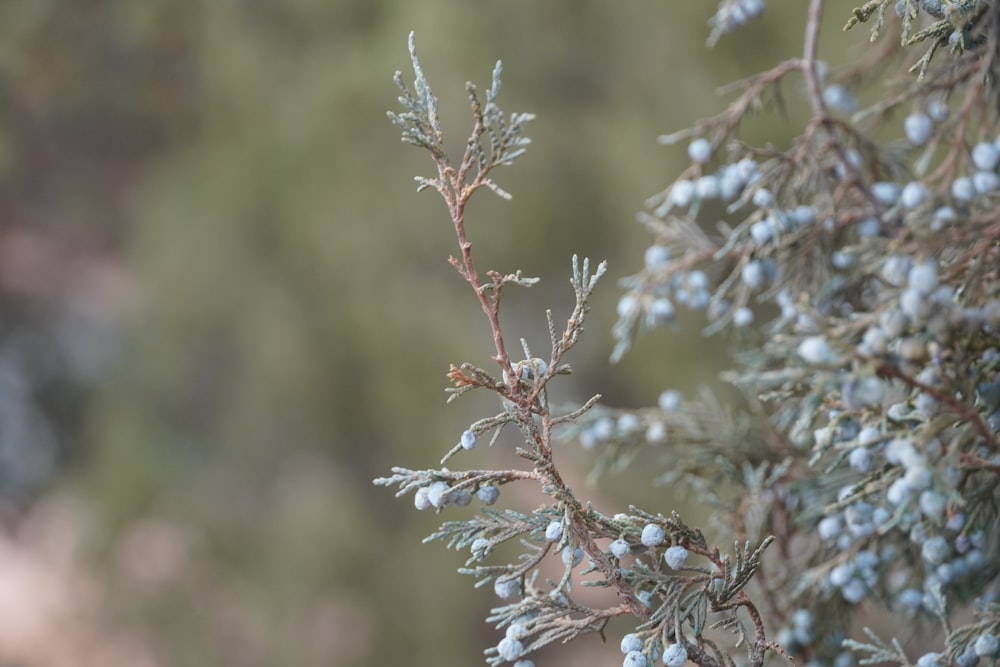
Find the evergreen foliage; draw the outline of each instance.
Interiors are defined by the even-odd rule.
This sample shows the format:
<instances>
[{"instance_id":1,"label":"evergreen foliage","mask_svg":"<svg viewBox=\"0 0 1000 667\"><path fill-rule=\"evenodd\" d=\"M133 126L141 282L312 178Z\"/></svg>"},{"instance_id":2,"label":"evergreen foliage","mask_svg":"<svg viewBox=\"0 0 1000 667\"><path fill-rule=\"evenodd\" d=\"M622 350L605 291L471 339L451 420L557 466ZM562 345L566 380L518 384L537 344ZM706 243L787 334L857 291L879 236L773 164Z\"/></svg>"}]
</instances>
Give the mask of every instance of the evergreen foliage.
<instances>
[{"instance_id":1,"label":"evergreen foliage","mask_svg":"<svg viewBox=\"0 0 1000 667\"><path fill-rule=\"evenodd\" d=\"M649 201L639 217L654 238L638 272L623 281L612 359L622 359L639 333L675 322L677 307L705 312L705 336L728 336L736 367L725 376L746 398L743 409L726 408L707 391L692 401L667 391L655 407L617 411L599 406L599 396L572 408L549 404L548 384L572 372L564 357L578 340L604 266L573 258L574 310L563 327L547 312L551 350L537 358L524 341L513 353L499 316L503 288L535 284L520 273L479 272L466 231L465 205L482 186L506 196L491 174L523 154L528 114L503 115L497 102L501 69L498 63L484 107L470 84L473 128L458 168L444 151L437 105L410 40L413 89L396 76L403 113L389 113L405 141L430 151L438 176L416 180L445 199L461 253L449 261L471 288L489 323L496 370L461 362L449 370L449 401L473 390L495 393L502 411L473 423L441 462L473 448L465 443L512 425L520 434L524 468L499 470L403 469L374 482L414 494L417 508L447 511L515 483L535 483L550 501L534 510L485 509L474 519L447 521L426 539L471 553L464 569L504 600L487 618L507 635L486 653L489 664L524 663L537 648L604 630L611 618L630 617L633 628L621 641L625 665L760 665L773 661L827 664L973 665L997 659L1000 609L996 604L1000 547L997 478L1000 468L1000 194L997 86L1000 5L980 1L874 0L848 14L845 29L869 23L874 46L858 64L835 73L816 57L824 1L810 0L801 55L730 88L737 95L723 112L660 140L667 145L685 140L692 165ZM628 507L611 516L596 511L566 483L559 453L576 442L600 452L598 471L623 467L643 448L680 452L654 478L686 489L715 512L713 525L693 526L667 508ZM740 138L740 123L751 113L801 101L810 119L788 149L749 145ZM857 624L877 611L901 629L906 622L940 625L944 639L938 650L914 657L900 642ZM724 0L712 22L711 41L762 13L762 2ZM862 105L853 90L875 76L890 83L879 100ZM607 588L615 598L601 608L578 601L576 586ZM509 562L495 561L499 544L520 544L520 555ZM561 559L561 577L547 578L540 566L549 559ZM804 93L789 102L779 92L796 77Z\"/></svg>"}]
</instances>

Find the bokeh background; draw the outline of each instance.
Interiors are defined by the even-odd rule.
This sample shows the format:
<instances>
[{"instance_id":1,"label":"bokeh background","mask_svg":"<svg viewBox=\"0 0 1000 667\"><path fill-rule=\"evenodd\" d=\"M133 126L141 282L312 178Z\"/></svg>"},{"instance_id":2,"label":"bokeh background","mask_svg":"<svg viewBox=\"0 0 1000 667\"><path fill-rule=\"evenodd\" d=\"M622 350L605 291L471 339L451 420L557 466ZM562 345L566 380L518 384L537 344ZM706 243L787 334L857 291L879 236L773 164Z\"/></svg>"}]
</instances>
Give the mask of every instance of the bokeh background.
<instances>
[{"instance_id":1,"label":"bokeh background","mask_svg":"<svg viewBox=\"0 0 1000 667\"><path fill-rule=\"evenodd\" d=\"M578 372L558 385L556 400L578 401L600 391L610 406L652 405L661 390L713 383L726 361L724 339L701 340L697 324L647 336L619 366L608 365L618 278L637 270L649 239L634 214L686 164L683 147L658 147L655 138L723 108L715 88L799 53L803 5L790 2L709 50L704 46L713 3L492 0L141 0L7 0L0 4L0 538L0 664L22 666L473 665L500 634L482 621L495 599L455 572L466 556L420 542L440 521L370 482L393 466L432 467L468 424L496 408L487 396L444 404L445 371L453 361L489 365L489 333L472 295L445 260L455 245L444 207L434 193L415 193L412 176L434 172L427 155L400 142L384 111L395 106L394 70L408 71L406 33L414 29L424 68L440 100L449 144L460 151L469 127L463 83L487 84L496 58L505 61L502 107L536 113L529 154L497 177L514 201L483 194L469 207L468 222L480 266L542 277L532 290L510 290L504 315L509 337L545 350L545 308L564 318L571 306L570 255L610 260L609 277L598 292L588 333L570 360ZM583 480L593 455L568 446L562 456L582 495L611 512L633 501L668 512L676 499L627 472L588 488ZM616 644L591 637L560 663L618 664ZM749 124L750 139L781 141L789 126L779 118ZM471 466L516 464L507 447L470 454ZM510 497L528 510L539 499ZM837 34L839 17L823 33Z\"/></svg>"}]
</instances>

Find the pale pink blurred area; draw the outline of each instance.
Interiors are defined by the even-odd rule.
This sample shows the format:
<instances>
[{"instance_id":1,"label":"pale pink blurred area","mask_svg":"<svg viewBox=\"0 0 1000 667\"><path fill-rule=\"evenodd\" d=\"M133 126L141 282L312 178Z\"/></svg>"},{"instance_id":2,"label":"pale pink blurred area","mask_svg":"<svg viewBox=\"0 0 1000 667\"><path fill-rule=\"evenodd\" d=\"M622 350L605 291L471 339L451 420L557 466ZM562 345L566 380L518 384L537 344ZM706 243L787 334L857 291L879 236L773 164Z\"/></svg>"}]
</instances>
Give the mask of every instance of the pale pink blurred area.
<instances>
[{"instance_id":1,"label":"pale pink blurred area","mask_svg":"<svg viewBox=\"0 0 1000 667\"><path fill-rule=\"evenodd\" d=\"M165 664L156 659L152 650L142 638L112 625L106 615L106 595L98 579L81 564L81 549L94 525L83 507L67 497L53 496L35 507L15 532L0 534L0 664L11 664L26 667L71 667L81 665L104 665L108 667L155 667Z\"/></svg>"}]
</instances>

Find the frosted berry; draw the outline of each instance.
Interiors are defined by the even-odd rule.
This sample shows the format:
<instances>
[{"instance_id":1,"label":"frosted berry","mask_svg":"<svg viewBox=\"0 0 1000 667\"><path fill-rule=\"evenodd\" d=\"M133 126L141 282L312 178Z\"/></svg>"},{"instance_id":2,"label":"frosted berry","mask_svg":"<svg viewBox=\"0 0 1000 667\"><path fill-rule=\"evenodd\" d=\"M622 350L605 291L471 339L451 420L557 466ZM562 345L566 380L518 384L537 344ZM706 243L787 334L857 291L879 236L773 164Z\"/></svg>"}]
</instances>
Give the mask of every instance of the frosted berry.
<instances>
[{"instance_id":1,"label":"frosted berry","mask_svg":"<svg viewBox=\"0 0 1000 667\"><path fill-rule=\"evenodd\" d=\"M978 657L992 657L996 655L999 647L997 637L992 634L983 634L978 637L974 643L973 649Z\"/></svg>"},{"instance_id":2,"label":"frosted berry","mask_svg":"<svg viewBox=\"0 0 1000 667\"><path fill-rule=\"evenodd\" d=\"M825 517L821 519L817 527L817 531L821 539L827 540L835 538L841 533L842 525L839 515Z\"/></svg>"},{"instance_id":3,"label":"frosted berry","mask_svg":"<svg viewBox=\"0 0 1000 667\"><path fill-rule=\"evenodd\" d=\"M848 460L851 467L855 470L862 473L869 473L872 467L872 456L868 449L861 447L857 447L852 449L848 456Z\"/></svg>"},{"instance_id":4,"label":"frosted berry","mask_svg":"<svg viewBox=\"0 0 1000 667\"><path fill-rule=\"evenodd\" d=\"M651 268L668 265L670 258L670 251L667 247L659 245L652 245L647 248L644 254L644 263L646 267Z\"/></svg>"},{"instance_id":5,"label":"frosted berry","mask_svg":"<svg viewBox=\"0 0 1000 667\"><path fill-rule=\"evenodd\" d=\"M718 177L714 175L707 175L698 179L695 183L695 192L698 198L704 200L715 199L720 196L721 188Z\"/></svg>"},{"instance_id":6,"label":"frosted berry","mask_svg":"<svg viewBox=\"0 0 1000 667\"><path fill-rule=\"evenodd\" d=\"M563 562L566 567L571 568L577 566L582 562L584 554L583 549L578 547L574 548L568 545L562 549L561 556Z\"/></svg>"},{"instance_id":7,"label":"frosted berry","mask_svg":"<svg viewBox=\"0 0 1000 667\"><path fill-rule=\"evenodd\" d=\"M806 337L798 346L797 351L798 355L809 364L818 365L832 364L836 359L825 338L821 336Z\"/></svg>"},{"instance_id":8,"label":"frosted berry","mask_svg":"<svg viewBox=\"0 0 1000 667\"><path fill-rule=\"evenodd\" d=\"M924 542L921 550L921 554L924 560L930 564L935 565L939 565L945 561L951 554L951 550L946 539L941 536L935 536Z\"/></svg>"},{"instance_id":9,"label":"frosted berry","mask_svg":"<svg viewBox=\"0 0 1000 667\"><path fill-rule=\"evenodd\" d=\"M653 301L650 307L650 315L654 324L659 325L666 324L670 322L674 319L675 309L672 302L666 298L660 298Z\"/></svg>"},{"instance_id":10,"label":"frosted berry","mask_svg":"<svg viewBox=\"0 0 1000 667\"><path fill-rule=\"evenodd\" d=\"M494 590L497 596L505 600L514 598L520 594L521 589L519 580L515 577L502 577L494 581Z\"/></svg>"},{"instance_id":11,"label":"frosted berry","mask_svg":"<svg viewBox=\"0 0 1000 667\"><path fill-rule=\"evenodd\" d=\"M625 656L623 663L623 667L647 667L648 663L646 658L640 651L630 651Z\"/></svg>"},{"instance_id":12,"label":"frosted berry","mask_svg":"<svg viewBox=\"0 0 1000 667\"><path fill-rule=\"evenodd\" d=\"M971 179L964 176L955 179L951 185L951 194L954 199L960 201L970 201L976 196L976 188Z\"/></svg>"},{"instance_id":13,"label":"frosted berry","mask_svg":"<svg viewBox=\"0 0 1000 667\"><path fill-rule=\"evenodd\" d=\"M688 147L688 154L691 160L696 163L701 164L707 163L711 157L712 149L711 143L707 139L699 138L691 142Z\"/></svg>"},{"instance_id":14,"label":"frosted berry","mask_svg":"<svg viewBox=\"0 0 1000 667\"><path fill-rule=\"evenodd\" d=\"M655 524L647 524L643 529L640 540L642 544L648 547L653 547L657 546L663 542L665 535L663 528Z\"/></svg>"},{"instance_id":15,"label":"frosted berry","mask_svg":"<svg viewBox=\"0 0 1000 667\"><path fill-rule=\"evenodd\" d=\"M497 650L500 657L506 661L512 662L516 660L523 654L524 650L523 644L519 640L508 637L506 637L497 644Z\"/></svg>"},{"instance_id":16,"label":"frosted berry","mask_svg":"<svg viewBox=\"0 0 1000 667\"><path fill-rule=\"evenodd\" d=\"M878 201L887 206L892 206L896 204L901 194L901 188L898 184L893 182L882 181L873 183L871 187L871 192Z\"/></svg>"},{"instance_id":17,"label":"frosted berry","mask_svg":"<svg viewBox=\"0 0 1000 667\"><path fill-rule=\"evenodd\" d=\"M917 181L911 181L905 185L901 193L900 200L902 206L909 209L916 208L925 202L930 198L930 191L924 184Z\"/></svg>"},{"instance_id":18,"label":"frosted berry","mask_svg":"<svg viewBox=\"0 0 1000 667\"><path fill-rule=\"evenodd\" d=\"M916 665L918 667L942 667L942 663L940 654L936 652L930 652L923 655L917 660Z\"/></svg>"},{"instance_id":19,"label":"frosted berry","mask_svg":"<svg viewBox=\"0 0 1000 667\"><path fill-rule=\"evenodd\" d=\"M626 294L619 299L617 306L617 313L620 318L626 318L634 316L639 307L639 303L636 297L630 294Z\"/></svg>"},{"instance_id":20,"label":"frosted berry","mask_svg":"<svg viewBox=\"0 0 1000 667\"><path fill-rule=\"evenodd\" d=\"M643 642L639 635L634 633L629 633L624 635L620 643L620 649L623 654L626 654L635 651L641 651L643 648Z\"/></svg>"},{"instance_id":21,"label":"frosted berry","mask_svg":"<svg viewBox=\"0 0 1000 667\"><path fill-rule=\"evenodd\" d=\"M844 114L852 114L857 108L857 99L845 87L839 84L833 84L824 88L823 95L823 102L832 110Z\"/></svg>"},{"instance_id":22,"label":"frosted berry","mask_svg":"<svg viewBox=\"0 0 1000 667\"><path fill-rule=\"evenodd\" d=\"M972 179L975 190L981 194L988 194L1000 188L1000 176L991 171L978 171L973 175Z\"/></svg>"},{"instance_id":23,"label":"frosted berry","mask_svg":"<svg viewBox=\"0 0 1000 667\"><path fill-rule=\"evenodd\" d=\"M753 204L759 208L768 208L774 203L774 197L770 190L764 188L760 188L754 192L752 199Z\"/></svg>"},{"instance_id":24,"label":"frosted berry","mask_svg":"<svg viewBox=\"0 0 1000 667\"><path fill-rule=\"evenodd\" d=\"M609 550L616 558L620 559L630 553L630 545L623 539L616 539L610 543Z\"/></svg>"},{"instance_id":25,"label":"frosted berry","mask_svg":"<svg viewBox=\"0 0 1000 667\"><path fill-rule=\"evenodd\" d=\"M555 542L562 538L563 528L561 521L552 521L546 526L545 535L546 540Z\"/></svg>"},{"instance_id":26,"label":"frosted berry","mask_svg":"<svg viewBox=\"0 0 1000 667\"><path fill-rule=\"evenodd\" d=\"M470 550L475 560L480 561L486 558L492 550L489 539L484 538L477 538L471 543Z\"/></svg>"},{"instance_id":27,"label":"frosted berry","mask_svg":"<svg viewBox=\"0 0 1000 667\"><path fill-rule=\"evenodd\" d=\"M675 643L667 647L664 652L662 658L663 662L666 667L682 667L687 661L687 652L683 645Z\"/></svg>"},{"instance_id":28,"label":"frosted berry","mask_svg":"<svg viewBox=\"0 0 1000 667\"><path fill-rule=\"evenodd\" d=\"M439 509L443 507L447 504L450 487L445 481L436 481L427 487L427 498L432 506Z\"/></svg>"},{"instance_id":29,"label":"frosted berry","mask_svg":"<svg viewBox=\"0 0 1000 667\"><path fill-rule=\"evenodd\" d=\"M680 180L675 182L670 192L670 202L676 206L685 207L691 204L695 198L695 186L693 182L689 180Z\"/></svg>"},{"instance_id":30,"label":"frosted berry","mask_svg":"<svg viewBox=\"0 0 1000 667\"><path fill-rule=\"evenodd\" d=\"M667 565L672 569L679 569L683 567L688 557L688 550L682 546L678 545L675 545L668 548L664 553L664 559Z\"/></svg>"},{"instance_id":31,"label":"frosted berry","mask_svg":"<svg viewBox=\"0 0 1000 667\"><path fill-rule=\"evenodd\" d=\"M991 171L995 169L1000 158L1000 150L992 143L983 142L975 145L972 151L972 161L979 170L987 171Z\"/></svg>"},{"instance_id":32,"label":"frosted berry","mask_svg":"<svg viewBox=\"0 0 1000 667\"><path fill-rule=\"evenodd\" d=\"M462 448L466 450L470 450L474 448L476 444L476 435L473 431L469 430L465 430L462 434L460 440Z\"/></svg>"},{"instance_id":33,"label":"frosted berry","mask_svg":"<svg viewBox=\"0 0 1000 667\"><path fill-rule=\"evenodd\" d=\"M415 492L414 499L414 504L417 510L423 510L428 509L432 506L428 497L428 487L421 487Z\"/></svg>"},{"instance_id":34,"label":"frosted berry","mask_svg":"<svg viewBox=\"0 0 1000 667\"><path fill-rule=\"evenodd\" d=\"M927 143L931 136L933 128L933 121L928 115L918 112L908 115L904 122L904 132L908 140L915 146L921 146Z\"/></svg>"},{"instance_id":35,"label":"frosted berry","mask_svg":"<svg viewBox=\"0 0 1000 667\"><path fill-rule=\"evenodd\" d=\"M733 316L733 323L735 327L742 328L748 326L754 321L754 314L752 310L746 307L742 307L734 311Z\"/></svg>"},{"instance_id":36,"label":"frosted berry","mask_svg":"<svg viewBox=\"0 0 1000 667\"><path fill-rule=\"evenodd\" d=\"M676 390L666 390L660 394L657 403L659 408L665 412L671 412L680 407L682 400L682 393Z\"/></svg>"},{"instance_id":37,"label":"frosted berry","mask_svg":"<svg viewBox=\"0 0 1000 667\"><path fill-rule=\"evenodd\" d=\"M499 494L499 487L492 485L487 485L480 488L477 492L477 496L481 502L487 505L493 505L498 500Z\"/></svg>"}]
</instances>

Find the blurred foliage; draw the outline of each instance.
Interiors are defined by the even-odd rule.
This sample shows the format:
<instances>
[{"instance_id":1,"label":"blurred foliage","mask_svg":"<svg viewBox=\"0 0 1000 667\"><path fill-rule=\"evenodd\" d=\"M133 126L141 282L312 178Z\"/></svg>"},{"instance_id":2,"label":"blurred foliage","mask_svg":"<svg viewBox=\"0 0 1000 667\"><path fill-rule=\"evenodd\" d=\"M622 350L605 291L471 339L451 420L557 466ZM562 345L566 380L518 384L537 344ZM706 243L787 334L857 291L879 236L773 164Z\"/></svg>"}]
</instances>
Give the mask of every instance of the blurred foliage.
<instances>
[{"instance_id":1,"label":"blurred foliage","mask_svg":"<svg viewBox=\"0 0 1000 667\"><path fill-rule=\"evenodd\" d=\"M9 0L0 6L0 351L14 342L13 359L50 361L26 365L33 392L18 399L4 388L3 405L43 406L47 432L50 464L30 463L40 446L13 448L11 470L29 470L26 483L2 485L24 507L41 493L74 497L92 517L85 550L112 625L135 634L151 664L327 665L464 664L495 630L468 627L468 608L490 606L490 596L451 575L462 559L417 546L435 517L399 516L410 509L369 487L388 462L413 463L448 449L484 406L473 401L444 406L444 373L450 362L488 363L486 331L474 303L445 260L453 251L448 221L436 197L413 193L412 176L432 169L422 153L401 145L384 112L395 105L392 72L406 67L405 35L413 28L424 66L441 100L446 129L465 125L464 81L486 84L495 59L504 59L506 107L536 113L532 149L516 170L499 175L514 202L476 200L468 212L472 238L486 267L541 276L542 285L509 298L507 314L536 345L545 340L544 308L568 314L570 254L610 259L612 276L630 274L647 240L633 214L686 157L654 140L715 108L714 88L798 51L772 15L709 52L704 49L710 8L697 3L485 2L374 0L231 0L227 2ZM663 388L712 383L726 360L690 333L650 337L619 367L607 366L616 291L608 284L599 294L591 330L571 361L577 369L564 401L601 391L612 405L648 405Z\"/></svg>"}]
</instances>

